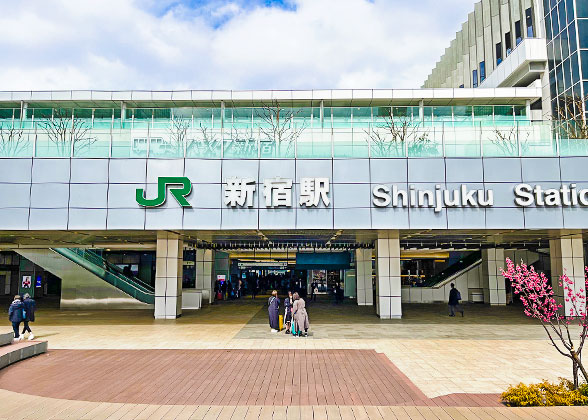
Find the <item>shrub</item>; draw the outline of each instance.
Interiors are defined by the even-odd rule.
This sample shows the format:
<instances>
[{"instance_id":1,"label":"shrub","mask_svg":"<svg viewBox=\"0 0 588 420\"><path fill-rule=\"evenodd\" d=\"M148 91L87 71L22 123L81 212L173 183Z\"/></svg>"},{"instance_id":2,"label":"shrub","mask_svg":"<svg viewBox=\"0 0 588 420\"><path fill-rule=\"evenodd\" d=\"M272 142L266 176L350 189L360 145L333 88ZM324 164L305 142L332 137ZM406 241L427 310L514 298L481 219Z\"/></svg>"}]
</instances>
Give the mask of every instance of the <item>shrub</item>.
<instances>
[{"instance_id":1,"label":"shrub","mask_svg":"<svg viewBox=\"0 0 588 420\"><path fill-rule=\"evenodd\" d=\"M588 405L588 384L582 384L579 388L575 390L571 381L561 378L559 383L551 383L545 380L537 384L526 385L521 383L516 386L509 387L501 396L504 403L508 406L518 407L533 406L559 406Z\"/></svg>"}]
</instances>

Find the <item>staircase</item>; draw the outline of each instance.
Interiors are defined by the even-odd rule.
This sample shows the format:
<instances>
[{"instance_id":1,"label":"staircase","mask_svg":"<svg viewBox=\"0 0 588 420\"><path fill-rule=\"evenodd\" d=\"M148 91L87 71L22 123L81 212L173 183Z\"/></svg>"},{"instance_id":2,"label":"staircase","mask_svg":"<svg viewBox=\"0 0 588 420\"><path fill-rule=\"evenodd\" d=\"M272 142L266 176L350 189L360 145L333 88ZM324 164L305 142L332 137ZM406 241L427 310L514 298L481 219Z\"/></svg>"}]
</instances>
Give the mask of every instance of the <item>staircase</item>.
<instances>
[{"instance_id":1,"label":"staircase","mask_svg":"<svg viewBox=\"0 0 588 420\"><path fill-rule=\"evenodd\" d=\"M76 248L68 248L36 249L20 248L15 251L32 262L50 272L61 279L61 308L82 309L101 309L108 308L125 309L146 308L153 307L155 299L154 287L133 276L124 275L120 268L110 263L100 255L92 250Z\"/></svg>"}]
</instances>

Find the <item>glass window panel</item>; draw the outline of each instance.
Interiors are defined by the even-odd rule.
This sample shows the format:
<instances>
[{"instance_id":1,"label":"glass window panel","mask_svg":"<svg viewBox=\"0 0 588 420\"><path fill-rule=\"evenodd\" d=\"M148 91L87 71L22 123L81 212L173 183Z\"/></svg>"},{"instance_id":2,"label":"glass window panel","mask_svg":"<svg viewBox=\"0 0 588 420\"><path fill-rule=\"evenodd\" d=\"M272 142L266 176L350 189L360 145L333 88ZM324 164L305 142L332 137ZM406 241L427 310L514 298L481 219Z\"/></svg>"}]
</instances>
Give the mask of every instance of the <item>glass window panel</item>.
<instances>
[{"instance_id":1,"label":"glass window panel","mask_svg":"<svg viewBox=\"0 0 588 420\"><path fill-rule=\"evenodd\" d=\"M581 0L577 0L576 3L576 9L577 17L580 18L588 18L588 2Z\"/></svg>"},{"instance_id":2,"label":"glass window panel","mask_svg":"<svg viewBox=\"0 0 588 420\"><path fill-rule=\"evenodd\" d=\"M555 39L554 39L553 43L554 47L554 62L555 66L557 66L562 63L562 58L561 43L559 37Z\"/></svg>"},{"instance_id":3,"label":"glass window panel","mask_svg":"<svg viewBox=\"0 0 588 420\"><path fill-rule=\"evenodd\" d=\"M518 119L525 119L527 118L526 111L526 107L524 106L514 106L514 110L515 118Z\"/></svg>"},{"instance_id":4,"label":"glass window panel","mask_svg":"<svg viewBox=\"0 0 588 420\"><path fill-rule=\"evenodd\" d=\"M495 106L494 109L494 117L496 122L501 121L512 121L514 117L513 111L513 106Z\"/></svg>"},{"instance_id":5,"label":"glass window panel","mask_svg":"<svg viewBox=\"0 0 588 420\"><path fill-rule=\"evenodd\" d=\"M322 128L329 129L332 127L332 108L330 107L324 107L323 110L323 121Z\"/></svg>"},{"instance_id":6,"label":"glass window panel","mask_svg":"<svg viewBox=\"0 0 588 420\"><path fill-rule=\"evenodd\" d=\"M354 127L367 127L371 124L372 120L372 107L357 107L353 109L353 123Z\"/></svg>"},{"instance_id":7,"label":"glass window panel","mask_svg":"<svg viewBox=\"0 0 588 420\"><path fill-rule=\"evenodd\" d=\"M156 108L158 109L153 109L153 118L162 120L160 119L170 120L172 116L172 110L169 108ZM189 119L192 116L188 116Z\"/></svg>"},{"instance_id":8,"label":"glass window panel","mask_svg":"<svg viewBox=\"0 0 588 420\"><path fill-rule=\"evenodd\" d=\"M564 80L566 88L566 89L572 86L571 74L570 65L570 61L571 60L567 59L563 62L562 67L562 68L564 75Z\"/></svg>"},{"instance_id":9,"label":"glass window panel","mask_svg":"<svg viewBox=\"0 0 588 420\"><path fill-rule=\"evenodd\" d=\"M557 13L557 9L556 8L551 11L552 31L553 38L559 34L560 30L559 22Z\"/></svg>"},{"instance_id":10,"label":"glass window panel","mask_svg":"<svg viewBox=\"0 0 588 420\"><path fill-rule=\"evenodd\" d=\"M147 120L145 119L151 120L153 116L153 109L150 109L138 108L134 110L134 119L137 120Z\"/></svg>"},{"instance_id":11,"label":"glass window panel","mask_svg":"<svg viewBox=\"0 0 588 420\"><path fill-rule=\"evenodd\" d=\"M567 25L566 17L565 2L561 1L558 6L559 23L560 25L561 30L565 30L564 29Z\"/></svg>"},{"instance_id":12,"label":"glass window panel","mask_svg":"<svg viewBox=\"0 0 588 420\"><path fill-rule=\"evenodd\" d=\"M473 121L472 114L472 107L470 106L454 106L453 109L454 121L457 122L465 122L470 123Z\"/></svg>"},{"instance_id":13,"label":"glass window panel","mask_svg":"<svg viewBox=\"0 0 588 420\"><path fill-rule=\"evenodd\" d=\"M433 107L423 107L423 120L422 122L423 126L428 126L432 125L433 115ZM418 113L415 115L414 113L414 120L417 120Z\"/></svg>"},{"instance_id":14,"label":"glass window panel","mask_svg":"<svg viewBox=\"0 0 588 420\"><path fill-rule=\"evenodd\" d=\"M551 14L550 13L546 13L545 19L545 23L547 40L551 40L553 35L552 32Z\"/></svg>"},{"instance_id":15,"label":"glass window panel","mask_svg":"<svg viewBox=\"0 0 588 420\"><path fill-rule=\"evenodd\" d=\"M564 59L568 57L570 53L570 50L568 42L567 34L568 34L567 30L563 30L560 37L561 39L562 55L562 59Z\"/></svg>"},{"instance_id":16,"label":"glass window panel","mask_svg":"<svg viewBox=\"0 0 588 420\"><path fill-rule=\"evenodd\" d=\"M588 19L580 19L576 20L578 27L578 34L580 46L580 48L588 48Z\"/></svg>"},{"instance_id":17,"label":"glass window panel","mask_svg":"<svg viewBox=\"0 0 588 420\"><path fill-rule=\"evenodd\" d=\"M177 108L171 109L169 115L165 116L159 113L163 111L162 109L155 109L154 114L155 118L166 118L170 119L173 114L173 118L188 119L192 119L193 112L193 108L185 108Z\"/></svg>"},{"instance_id":18,"label":"glass window panel","mask_svg":"<svg viewBox=\"0 0 588 420\"><path fill-rule=\"evenodd\" d=\"M293 125L298 129L306 128L310 127L310 123L312 112L313 114L313 109L309 107L301 107L299 108L293 108L292 113L293 111Z\"/></svg>"},{"instance_id":19,"label":"glass window panel","mask_svg":"<svg viewBox=\"0 0 588 420\"><path fill-rule=\"evenodd\" d=\"M574 3L573 5L574 0L565 0L567 13L567 22L572 22L574 18ZM577 2L581 2L581 0ZM585 2L586 1L582 2L585 3Z\"/></svg>"},{"instance_id":20,"label":"glass window panel","mask_svg":"<svg viewBox=\"0 0 588 420\"><path fill-rule=\"evenodd\" d=\"M351 128L351 115L352 109L345 107L333 107L333 128Z\"/></svg>"},{"instance_id":21,"label":"glass window panel","mask_svg":"<svg viewBox=\"0 0 588 420\"><path fill-rule=\"evenodd\" d=\"M574 53L577 49L577 45L576 34L574 25L570 25L568 28L568 36L570 49L570 53Z\"/></svg>"},{"instance_id":22,"label":"glass window panel","mask_svg":"<svg viewBox=\"0 0 588 420\"><path fill-rule=\"evenodd\" d=\"M557 91L558 95L564 92L565 88L564 84L563 71L561 66L558 66L555 71L557 83Z\"/></svg>"},{"instance_id":23,"label":"glass window panel","mask_svg":"<svg viewBox=\"0 0 588 420\"><path fill-rule=\"evenodd\" d=\"M551 72L555 67L554 52L554 43L550 41L547 45L548 66L548 67Z\"/></svg>"},{"instance_id":24,"label":"glass window panel","mask_svg":"<svg viewBox=\"0 0 588 420\"><path fill-rule=\"evenodd\" d=\"M13 109L11 108L8 108L4 109L0 109L0 119L8 119L12 120L13 116Z\"/></svg>"},{"instance_id":25,"label":"glass window panel","mask_svg":"<svg viewBox=\"0 0 588 420\"><path fill-rule=\"evenodd\" d=\"M74 116L75 118L84 119L92 119L92 109L82 108L76 108L74 111Z\"/></svg>"},{"instance_id":26,"label":"glass window panel","mask_svg":"<svg viewBox=\"0 0 588 420\"><path fill-rule=\"evenodd\" d=\"M534 37L534 30L533 25L532 10L531 8L527 8L525 12L525 17L527 29L527 37L532 38Z\"/></svg>"},{"instance_id":27,"label":"glass window panel","mask_svg":"<svg viewBox=\"0 0 588 420\"><path fill-rule=\"evenodd\" d=\"M21 117L21 110L20 108L16 108L15 110L14 108L14 119L20 119Z\"/></svg>"},{"instance_id":28,"label":"glass window panel","mask_svg":"<svg viewBox=\"0 0 588 420\"><path fill-rule=\"evenodd\" d=\"M27 113L27 117L33 117L33 115L35 119L51 119L53 114L53 110L50 108L39 108L31 109L33 108L28 108Z\"/></svg>"},{"instance_id":29,"label":"glass window panel","mask_svg":"<svg viewBox=\"0 0 588 420\"><path fill-rule=\"evenodd\" d=\"M93 130L86 135L76 140L73 145L73 157L91 157L93 158L104 157L109 157L110 139L111 134L109 130Z\"/></svg>"},{"instance_id":30,"label":"glass window panel","mask_svg":"<svg viewBox=\"0 0 588 420\"><path fill-rule=\"evenodd\" d=\"M239 129L251 129L252 124L253 108L233 108L233 127ZM280 110L280 114L285 114L284 117L290 112L286 109L282 109L284 110Z\"/></svg>"},{"instance_id":31,"label":"glass window panel","mask_svg":"<svg viewBox=\"0 0 588 420\"><path fill-rule=\"evenodd\" d=\"M72 118L73 113L73 109L69 108L55 108L53 111L53 117L56 118Z\"/></svg>"},{"instance_id":32,"label":"glass window panel","mask_svg":"<svg viewBox=\"0 0 588 420\"><path fill-rule=\"evenodd\" d=\"M576 52L571 56L570 60L572 73L572 84L576 84L580 81L579 68L578 53Z\"/></svg>"},{"instance_id":33,"label":"glass window panel","mask_svg":"<svg viewBox=\"0 0 588 420\"><path fill-rule=\"evenodd\" d=\"M221 128L222 120L221 109L219 108L213 108L212 110L213 128Z\"/></svg>"},{"instance_id":34,"label":"glass window panel","mask_svg":"<svg viewBox=\"0 0 588 420\"><path fill-rule=\"evenodd\" d=\"M581 53L582 73L582 78L584 79L588 79L588 50L582 50ZM588 93L586 90L585 89L585 93Z\"/></svg>"},{"instance_id":35,"label":"glass window panel","mask_svg":"<svg viewBox=\"0 0 588 420\"><path fill-rule=\"evenodd\" d=\"M436 122L451 121L453 120L453 116L452 107L450 106L436 106L434 107L433 108L433 120Z\"/></svg>"},{"instance_id":36,"label":"glass window panel","mask_svg":"<svg viewBox=\"0 0 588 420\"><path fill-rule=\"evenodd\" d=\"M320 107L313 107L311 113L312 111L312 128L321 128L322 124L320 116Z\"/></svg>"},{"instance_id":37,"label":"glass window panel","mask_svg":"<svg viewBox=\"0 0 588 420\"><path fill-rule=\"evenodd\" d=\"M220 129L215 129L204 126L198 126L188 132L186 144L186 157L191 158L221 158L221 136Z\"/></svg>"}]
</instances>

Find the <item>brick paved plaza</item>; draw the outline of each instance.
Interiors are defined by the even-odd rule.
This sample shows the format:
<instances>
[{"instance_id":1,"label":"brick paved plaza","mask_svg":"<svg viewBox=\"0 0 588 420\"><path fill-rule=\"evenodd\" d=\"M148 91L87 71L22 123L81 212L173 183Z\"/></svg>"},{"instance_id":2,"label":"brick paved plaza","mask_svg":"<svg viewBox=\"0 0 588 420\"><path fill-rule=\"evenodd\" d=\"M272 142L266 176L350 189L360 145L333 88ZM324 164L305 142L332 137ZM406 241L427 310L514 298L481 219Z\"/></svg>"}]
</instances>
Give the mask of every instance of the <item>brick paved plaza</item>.
<instances>
[{"instance_id":1,"label":"brick paved plaza","mask_svg":"<svg viewBox=\"0 0 588 420\"><path fill-rule=\"evenodd\" d=\"M180 319L168 321L154 320L150 311L71 312L41 306L34 328L39 338L49 341L50 352L8 367L0 372L0 418L46 419L235 418L317 418L358 419L362 418L435 419L584 419L588 414L585 408L514 409L501 406L498 394L511 384L570 375L567 363L550 346L539 327L523 317L517 307L466 306L466 317L448 318L445 305L406 305L404 319L383 321L375 316L372 309L348 303L337 305L325 300L310 306L311 332L308 338L295 338L269 332L263 298L213 305L200 311L187 311Z\"/></svg>"}]
</instances>

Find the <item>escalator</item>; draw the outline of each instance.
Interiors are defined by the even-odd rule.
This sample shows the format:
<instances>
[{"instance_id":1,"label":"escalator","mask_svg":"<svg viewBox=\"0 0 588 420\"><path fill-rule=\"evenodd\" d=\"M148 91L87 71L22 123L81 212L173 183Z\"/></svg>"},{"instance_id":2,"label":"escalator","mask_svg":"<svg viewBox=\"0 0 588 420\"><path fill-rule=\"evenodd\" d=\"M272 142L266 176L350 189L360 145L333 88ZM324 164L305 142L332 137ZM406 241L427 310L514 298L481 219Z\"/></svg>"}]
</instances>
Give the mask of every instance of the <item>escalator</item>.
<instances>
[{"instance_id":1,"label":"escalator","mask_svg":"<svg viewBox=\"0 0 588 420\"><path fill-rule=\"evenodd\" d=\"M441 272L427 279L423 285L425 287L438 288L462 274L478 266L482 261L481 251L477 251L465 256L458 261L451 265Z\"/></svg>"},{"instance_id":2,"label":"escalator","mask_svg":"<svg viewBox=\"0 0 588 420\"><path fill-rule=\"evenodd\" d=\"M155 292L152 286L133 276L125 275L119 267L110 263L95 251L77 248L47 248L41 249L21 248L14 251L61 279L61 297L60 304L61 308L82 309L103 309L107 308L122 309L148 308L153 307L155 300Z\"/></svg>"},{"instance_id":3,"label":"escalator","mask_svg":"<svg viewBox=\"0 0 588 420\"><path fill-rule=\"evenodd\" d=\"M52 250L81 266L123 292L144 303L154 304L154 288L136 277L125 275L119 267L110 263L104 258L91 250L78 248L52 248Z\"/></svg>"}]
</instances>

